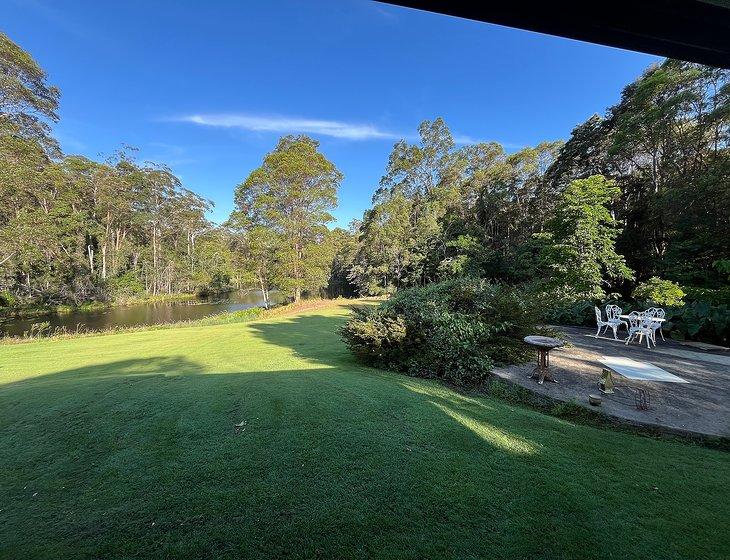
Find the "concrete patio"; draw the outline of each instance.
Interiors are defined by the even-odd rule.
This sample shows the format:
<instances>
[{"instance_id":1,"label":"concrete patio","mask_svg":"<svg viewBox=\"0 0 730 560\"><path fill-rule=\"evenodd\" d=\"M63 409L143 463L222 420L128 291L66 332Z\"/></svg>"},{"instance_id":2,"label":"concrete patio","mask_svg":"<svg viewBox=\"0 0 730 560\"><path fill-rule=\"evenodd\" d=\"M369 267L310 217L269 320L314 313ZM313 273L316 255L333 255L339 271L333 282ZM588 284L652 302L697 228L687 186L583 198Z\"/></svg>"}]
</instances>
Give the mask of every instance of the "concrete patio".
<instances>
[{"instance_id":1,"label":"concrete patio","mask_svg":"<svg viewBox=\"0 0 730 560\"><path fill-rule=\"evenodd\" d=\"M595 411L606 414L628 424L644 426L668 432L695 435L730 437L730 355L726 352L715 352L690 349L674 341L658 339L657 348L647 349L645 345L633 343L627 347L624 343L625 331L621 332L618 342L611 335L594 338L595 329L561 327L572 346L553 350L550 355L550 368L558 382L539 385L536 380L527 378L534 368L534 363L497 369L494 373L500 378L523 387L541 396L564 402L573 401ZM597 385L603 365L599 361L603 355L629 358L642 362L648 362L684 379L690 383L674 383L637 381L614 375L616 390L614 394L599 393ZM649 392L650 406L648 410L637 410L634 396L638 387ZM598 408L588 404L588 394L600 394L604 399Z\"/></svg>"}]
</instances>

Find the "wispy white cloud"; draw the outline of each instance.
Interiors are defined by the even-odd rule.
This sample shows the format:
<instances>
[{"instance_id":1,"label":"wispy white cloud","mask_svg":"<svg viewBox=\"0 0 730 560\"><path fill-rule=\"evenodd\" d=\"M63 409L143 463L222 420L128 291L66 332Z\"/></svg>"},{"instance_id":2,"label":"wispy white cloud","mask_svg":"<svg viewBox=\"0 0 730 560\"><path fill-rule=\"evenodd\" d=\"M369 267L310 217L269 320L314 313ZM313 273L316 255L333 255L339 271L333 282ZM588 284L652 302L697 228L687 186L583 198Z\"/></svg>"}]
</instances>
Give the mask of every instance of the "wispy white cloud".
<instances>
[{"instance_id":1,"label":"wispy white cloud","mask_svg":"<svg viewBox=\"0 0 730 560\"><path fill-rule=\"evenodd\" d=\"M282 116L267 116L233 113L217 114L197 114L183 116L173 120L192 123L205 126L227 128L235 128L257 132L296 133L306 133L350 140L392 139L401 139L404 135L382 130L373 125L327 120L297 118Z\"/></svg>"},{"instance_id":2,"label":"wispy white cloud","mask_svg":"<svg viewBox=\"0 0 730 560\"><path fill-rule=\"evenodd\" d=\"M291 117L278 115L258 115L246 113L203 113L180 116L165 120L189 123L207 127L238 129L256 132L295 133L305 133L355 141L374 140L397 140L418 141L418 134L405 134L383 129L371 124L356 123L330 120ZM484 141L467 135L459 134L453 134L454 142L458 145L476 144ZM524 145L507 142L502 145L508 149L520 149Z\"/></svg>"},{"instance_id":3,"label":"wispy white cloud","mask_svg":"<svg viewBox=\"0 0 730 560\"><path fill-rule=\"evenodd\" d=\"M482 142L467 135L453 135L453 139L456 144L463 145L476 144Z\"/></svg>"}]
</instances>

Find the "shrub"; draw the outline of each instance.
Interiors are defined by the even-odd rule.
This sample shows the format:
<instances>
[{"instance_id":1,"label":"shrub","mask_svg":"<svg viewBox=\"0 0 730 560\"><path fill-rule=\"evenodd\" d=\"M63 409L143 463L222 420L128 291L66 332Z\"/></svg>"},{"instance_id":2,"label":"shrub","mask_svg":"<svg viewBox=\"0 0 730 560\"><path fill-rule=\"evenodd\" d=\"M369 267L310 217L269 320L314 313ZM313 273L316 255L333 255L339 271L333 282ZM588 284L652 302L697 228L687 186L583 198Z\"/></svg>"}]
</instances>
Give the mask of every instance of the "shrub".
<instances>
[{"instance_id":1,"label":"shrub","mask_svg":"<svg viewBox=\"0 0 730 560\"><path fill-rule=\"evenodd\" d=\"M145 287L143 283L133 271L128 271L118 276L107 279L107 284L110 296L114 299L120 299L133 297L145 294Z\"/></svg>"},{"instance_id":2,"label":"shrub","mask_svg":"<svg viewBox=\"0 0 730 560\"><path fill-rule=\"evenodd\" d=\"M0 307L5 307L10 308L14 307L17 303L17 299L15 295L8 291L0 291Z\"/></svg>"},{"instance_id":3,"label":"shrub","mask_svg":"<svg viewBox=\"0 0 730 560\"><path fill-rule=\"evenodd\" d=\"M651 277L648 281L638 284L633 293L633 297L638 300L649 302L656 305L674 307L682 305L685 293L679 285L668 280L664 280L657 277Z\"/></svg>"},{"instance_id":4,"label":"shrub","mask_svg":"<svg viewBox=\"0 0 730 560\"><path fill-rule=\"evenodd\" d=\"M349 348L361 361L370 365L382 365L389 367L396 356L403 351L401 346L405 340L406 330L405 323L401 317L391 316L381 307L375 308L356 308L342 333Z\"/></svg>"},{"instance_id":5,"label":"shrub","mask_svg":"<svg viewBox=\"0 0 730 560\"><path fill-rule=\"evenodd\" d=\"M691 287L685 288L686 294L685 300L689 302L700 301L704 301L716 305L725 304L730 306L730 286L725 286L716 289Z\"/></svg>"},{"instance_id":6,"label":"shrub","mask_svg":"<svg viewBox=\"0 0 730 560\"><path fill-rule=\"evenodd\" d=\"M723 303L718 304L708 301L698 300L679 307L666 307L667 320L663 325L663 331L673 338L681 340L688 339L726 345L730 336L730 305ZM594 301L580 300L569 304L562 304L554 307L546 313L545 318L549 323L595 327ZM641 310L646 308L646 304L614 300L608 300L599 304L603 313L605 303L616 303L621 307L624 313L634 310Z\"/></svg>"},{"instance_id":7,"label":"shrub","mask_svg":"<svg viewBox=\"0 0 730 560\"><path fill-rule=\"evenodd\" d=\"M727 304L715 305L705 301L696 301L676 310L668 316L668 320L664 325L664 330L669 332L671 337L679 340L692 339L725 345L727 345L730 338L730 309Z\"/></svg>"},{"instance_id":8,"label":"shrub","mask_svg":"<svg viewBox=\"0 0 730 560\"><path fill-rule=\"evenodd\" d=\"M357 310L341 331L343 339L354 354L365 363L421 377L438 377L457 383L473 383L483 380L495 364L522 362L532 355L522 340L525 335L537 332L535 311L526 298L515 288L470 278L462 278L400 291L378 307Z\"/></svg>"},{"instance_id":9,"label":"shrub","mask_svg":"<svg viewBox=\"0 0 730 560\"><path fill-rule=\"evenodd\" d=\"M543 305L544 313L543 319L549 324L564 325L573 325L595 327L596 323L595 307L599 307L603 316L605 316L605 306L609 304L614 304L619 306L624 313L642 308L634 302L627 301L620 298L619 294L609 294L607 298L601 301L582 300L555 303L548 301Z\"/></svg>"},{"instance_id":10,"label":"shrub","mask_svg":"<svg viewBox=\"0 0 730 560\"><path fill-rule=\"evenodd\" d=\"M725 276L725 280L730 281L730 259L720 259L722 260L717 260L713 262L713 266L720 274Z\"/></svg>"},{"instance_id":11,"label":"shrub","mask_svg":"<svg viewBox=\"0 0 730 560\"><path fill-rule=\"evenodd\" d=\"M595 323L594 302L582 299L574 302L555 306L546 312L546 318L548 322L563 325L591 325Z\"/></svg>"},{"instance_id":12,"label":"shrub","mask_svg":"<svg viewBox=\"0 0 730 560\"><path fill-rule=\"evenodd\" d=\"M542 306L546 311L543 318L547 323L596 327L594 305L598 306L604 314L605 304L612 303L619 305L625 313L635 310L643 310L652 305L666 306L666 321L663 325L663 332L673 338L683 340L688 339L726 345L730 337L730 287L726 286L718 289L688 288L686 294L674 283L654 278L637 288L634 293L639 301L633 300L627 301L620 299L618 294L611 294L604 301L576 300L571 301L559 298L556 294L546 292L539 284L535 284L531 298ZM687 303L677 303L680 293L687 299Z\"/></svg>"}]
</instances>

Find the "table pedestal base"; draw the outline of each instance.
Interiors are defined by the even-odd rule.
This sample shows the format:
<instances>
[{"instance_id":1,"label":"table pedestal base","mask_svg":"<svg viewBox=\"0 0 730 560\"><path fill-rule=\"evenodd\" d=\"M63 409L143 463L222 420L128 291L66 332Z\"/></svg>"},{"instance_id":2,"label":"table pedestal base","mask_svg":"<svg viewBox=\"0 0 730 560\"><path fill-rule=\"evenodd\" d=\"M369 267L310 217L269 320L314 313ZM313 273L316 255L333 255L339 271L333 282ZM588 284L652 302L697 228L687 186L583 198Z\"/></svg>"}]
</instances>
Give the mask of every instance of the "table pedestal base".
<instances>
[{"instance_id":1,"label":"table pedestal base","mask_svg":"<svg viewBox=\"0 0 730 560\"><path fill-rule=\"evenodd\" d=\"M542 384L546 380L550 382L557 383L557 380L552 375L549 370L549 349L545 348L537 348L537 365L534 369L529 378L534 379L538 379L538 384Z\"/></svg>"}]
</instances>

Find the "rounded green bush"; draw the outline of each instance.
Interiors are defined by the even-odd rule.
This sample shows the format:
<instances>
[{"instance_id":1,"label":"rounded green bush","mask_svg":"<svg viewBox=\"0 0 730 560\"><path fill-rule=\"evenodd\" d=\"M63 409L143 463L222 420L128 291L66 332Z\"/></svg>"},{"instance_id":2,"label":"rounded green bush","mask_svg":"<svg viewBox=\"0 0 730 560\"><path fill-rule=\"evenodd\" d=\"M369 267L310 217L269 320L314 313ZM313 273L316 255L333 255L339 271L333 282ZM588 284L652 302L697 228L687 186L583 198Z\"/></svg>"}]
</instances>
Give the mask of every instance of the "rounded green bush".
<instances>
[{"instance_id":1,"label":"rounded green bush","mask_svg":"<svg viewBox=\"0 0 730 560\"><path fill-rule=\"evenodd\" d=\"M354 354L365 363L421 377L438 377L454 383L476 383L484 380L495 364L511 363L523 361L531 356L531 351L523 343L524 336L538 332L536 311L530 299L515 288L478 279L461 278L398 291L394 296L377 307L356 310L341 332L343 339Z\"/></svg>"},{"instance_id":2,"label":"rounded green bush","mask_svg":"<svg viewBox=\"0 0 730 560\"><path fill-rule=\"evenodd\" d=\"M653 277L645 282L638 284L633 293L633 297L638 300L650 302L657 305L674 307L683 305L685 293L679 285L671 281L661 279L657 277Z\"/></svg>"}]
</instances>

